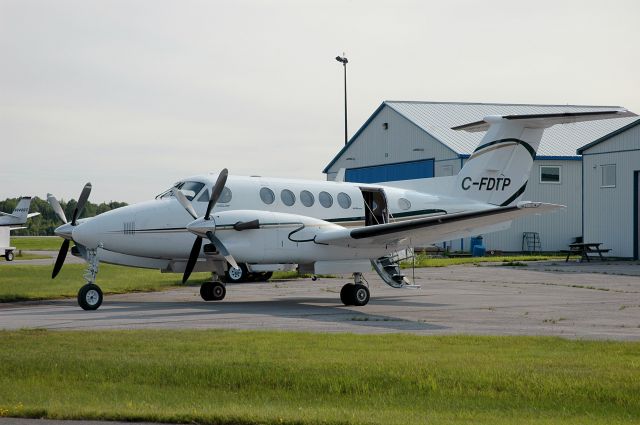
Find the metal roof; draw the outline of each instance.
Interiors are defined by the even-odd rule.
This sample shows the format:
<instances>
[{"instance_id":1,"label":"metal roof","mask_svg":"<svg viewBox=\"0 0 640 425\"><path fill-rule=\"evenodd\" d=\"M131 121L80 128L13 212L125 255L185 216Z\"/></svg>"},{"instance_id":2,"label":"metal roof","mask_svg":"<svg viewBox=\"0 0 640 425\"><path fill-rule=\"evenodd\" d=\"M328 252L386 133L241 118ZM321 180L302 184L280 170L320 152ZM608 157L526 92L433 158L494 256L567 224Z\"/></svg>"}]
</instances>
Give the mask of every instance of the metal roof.
<instances>
[{"instance_id":1,"label":"metal roof","mask_svg":"<svg viewBox=\"0 0 640 425\"><path fill-rule=\"evenodd\" d=\"M386 106L392 109L444 144L462 157L470 155L482 139L485 133L472 133L452 130L453 127L477 121L489 115L537 114L548 113L600 111L623 108L618 106L559 105L515 104L413 101L412 101L384 101L324 170L325 173L357 138L370 121ZM547 157L573 159L579 158L576 152L579 148L605 136L635 121L637 117L623 118L558 125L545 130L538 152L537 157Z\"/></svg>"},{"instance_id":2,"label":"metal roof","mask_svg":"<svg viewBox=\"0 0 640 425\"><path fill-rule=\"evenodd\" d=\"M583 154L587 150L594 146L611 138L623 132L640 124L640 119L639 119L621 128L617 129L617 130L602 137L578 149L577 152L579 154Z\"/></svg>"}]
</instances>

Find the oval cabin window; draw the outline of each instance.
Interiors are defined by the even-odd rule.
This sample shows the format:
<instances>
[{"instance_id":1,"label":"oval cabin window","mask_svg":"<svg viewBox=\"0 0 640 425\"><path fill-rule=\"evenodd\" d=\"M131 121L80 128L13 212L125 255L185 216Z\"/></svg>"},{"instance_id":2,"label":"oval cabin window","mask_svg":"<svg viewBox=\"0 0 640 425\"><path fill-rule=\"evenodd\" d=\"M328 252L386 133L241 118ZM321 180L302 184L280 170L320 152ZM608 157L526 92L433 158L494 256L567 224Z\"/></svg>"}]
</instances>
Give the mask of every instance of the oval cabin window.
<instances>
[{"instance_id":1,"label":"oval cabin window","mask_svg":"<svg viewBox=\"0 0 640 425\"><path fill-rule=\"evenodd\" d=\"M319 193L319 201L322 206L326 208L330 208L333 204L333 199L331 195L327 192L323 191Z\"/></svg>"},{"instance_id":2,"label":"oval cabin window","mask_svg":"<svg viewBox=\"0 0 640 425\"><path fill-rule=\"evenodd\" d=\"M300 200L303 205L307 207L311 207L314 203L315 200L313 195L310 191L306 190L304 190L300 192Z\"/></svg>"},{"instance_id":3,"label":"oval cabin window","mask_svg":"<svg viewBox=\"0 0 640 425\"><path fill-rule=\"evenodd\" d=\"M264 187L260 189L260 197L263 202L268 205L273 203L275 199L275 195L273 191L266 187Z\"/></svg>"},{"instance_id":4,"label":"oval cabin window","mask_svg":"<svg viewBox=\"0 0 640 425\"><path fill-rule=\"evenodd\" d=\"M283 203L287 206L291 206L295 203L295 199L296 199L294 194L291 190L285 189L281 191L281 199Z\"/></svg>"}]
</instances>

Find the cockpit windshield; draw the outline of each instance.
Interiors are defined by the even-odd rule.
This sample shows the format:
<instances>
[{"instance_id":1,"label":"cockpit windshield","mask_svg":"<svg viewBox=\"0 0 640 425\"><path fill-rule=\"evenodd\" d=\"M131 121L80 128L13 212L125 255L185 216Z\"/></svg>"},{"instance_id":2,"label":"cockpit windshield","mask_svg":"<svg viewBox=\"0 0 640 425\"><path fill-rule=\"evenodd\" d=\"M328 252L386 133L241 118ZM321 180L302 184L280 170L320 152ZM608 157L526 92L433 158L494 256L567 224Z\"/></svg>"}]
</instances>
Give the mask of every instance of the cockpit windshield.
<instances>
[{"instance_id":1,"label":"cockpit windshield","mask_svg":"<svg viewBox=\"0 0 640 425\"><path fill-rule=\"evenodd\" d=\"M194 197L198 194L204 186L204 183L192 181L177 182L173 187L156 196L156 199L161 199L168 198L173 196L173 189L179 189L185 196L189 201L193 201Z\"/></svg>"}]
</instances>

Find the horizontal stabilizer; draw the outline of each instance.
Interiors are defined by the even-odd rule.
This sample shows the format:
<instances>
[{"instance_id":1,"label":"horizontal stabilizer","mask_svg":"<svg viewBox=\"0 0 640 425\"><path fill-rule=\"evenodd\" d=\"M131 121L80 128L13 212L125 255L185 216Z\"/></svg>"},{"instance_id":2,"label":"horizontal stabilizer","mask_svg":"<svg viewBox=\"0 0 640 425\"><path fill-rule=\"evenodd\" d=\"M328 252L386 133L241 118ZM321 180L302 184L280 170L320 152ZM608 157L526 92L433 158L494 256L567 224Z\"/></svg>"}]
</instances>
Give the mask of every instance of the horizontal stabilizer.
<instances>
[{"instance_id":1,"label":"horizontal stabilizer","mask_svg":"<svg viewBox=\"0 0 640 425\"><path fill-rule=\"evenodd\" d=\"M554 125L606 119L632 117L638 115L625 109L618 110L614 110L583 112L573 112L559 113L539 114L492 116L485 117L483 120L458 126L451 128L454 130L463 130L469 132L478 132L487 131L490 125L499 122L500 120L519 121L524 127L533 128L546 128Z\"/></svg>"}]
</instances>

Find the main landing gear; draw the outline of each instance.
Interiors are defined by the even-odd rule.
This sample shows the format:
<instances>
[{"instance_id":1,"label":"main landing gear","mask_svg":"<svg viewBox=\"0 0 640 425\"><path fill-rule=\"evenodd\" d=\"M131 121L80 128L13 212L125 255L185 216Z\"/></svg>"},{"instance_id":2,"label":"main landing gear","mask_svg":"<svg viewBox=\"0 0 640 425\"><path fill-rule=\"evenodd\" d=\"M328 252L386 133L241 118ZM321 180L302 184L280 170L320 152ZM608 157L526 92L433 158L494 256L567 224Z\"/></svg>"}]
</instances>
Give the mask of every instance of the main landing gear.
<instances>
[{"instance_id":1,"label":"main landing gear","mask_svg":"<svg viewBox=\"0 0 640 425\"><path fill-rule=\"evenodd\" d=\"M356 306L365 306L369 301L371 295L365 280L362 277L362 273L354 273L354 283L348 283L343 286L340 292L340 298L344 305L349 306L351 305Z\"/></svg>"},{"instance_id":2,"label":"main landing gear","mask_svg":"<svg viewBox=\"0 0 640 425\"><path fill-rule=\"evenodd\" d=\"M77 298L78 303L81 308L85 310L95 310L99 308L103 300L103 294L99 286L95 284L98 271L99 263L97 256L97 249L87 249L87 258L88 266L84 274L84 279L86 280L86 284L80 288Z\"/></svg>"},{"instance_id":3,"label":"main landing gear","mask_svg":"<svg viewBox=\"0 0 640 425\"><path fill-rule=\"evenodd\" d=\"M219 301L224 299L226 294L226 290L225 285L218 280L218 276L214 273L211 281L204 282L201 286L200 291L201 298L205 301Z\"/></svg>"}]
</instances>

